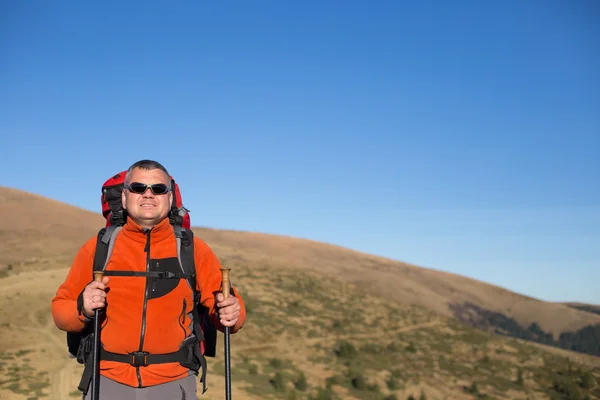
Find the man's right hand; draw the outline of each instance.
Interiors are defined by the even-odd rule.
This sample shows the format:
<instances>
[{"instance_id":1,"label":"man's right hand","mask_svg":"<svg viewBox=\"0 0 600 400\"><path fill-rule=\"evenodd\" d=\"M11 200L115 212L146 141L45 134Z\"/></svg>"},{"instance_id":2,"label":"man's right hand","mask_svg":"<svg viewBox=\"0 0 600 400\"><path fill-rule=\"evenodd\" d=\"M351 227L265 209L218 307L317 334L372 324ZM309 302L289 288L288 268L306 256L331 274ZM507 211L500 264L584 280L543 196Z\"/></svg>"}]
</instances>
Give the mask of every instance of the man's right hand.
<instances>
[{"instance_id":1,"label":"man's right hand","mask_svg":"<svg viewBox=\"0 0 600 400\"><path fill-rule=\"evenodd\" d=\"M94 317L94 310L104 308L106 304L106 293L105 289L109 281L108 277L104 276L101 282L94 281L88 284L85 288L83 292L83 313L89 318Z\"/></svg>"}]
</instances>

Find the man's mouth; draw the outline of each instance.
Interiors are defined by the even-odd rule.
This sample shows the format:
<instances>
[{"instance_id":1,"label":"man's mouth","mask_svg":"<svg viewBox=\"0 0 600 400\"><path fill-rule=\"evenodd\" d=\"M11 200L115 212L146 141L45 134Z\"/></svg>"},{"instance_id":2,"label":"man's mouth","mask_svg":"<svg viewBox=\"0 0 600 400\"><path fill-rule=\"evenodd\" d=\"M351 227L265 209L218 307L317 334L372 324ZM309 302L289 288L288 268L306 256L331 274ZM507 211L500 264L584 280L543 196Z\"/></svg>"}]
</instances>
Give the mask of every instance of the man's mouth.
<instances>
[{"instance_id":1,"label":"man's mouth","mask_svg":"<svg viewBox=\"0 0 600 400\"><path fill-rule=\"evenodd\" d=\"M143 208L149 208L156 207L152 204L141 204L140 207Z\"/></svg>"}]
</instances>

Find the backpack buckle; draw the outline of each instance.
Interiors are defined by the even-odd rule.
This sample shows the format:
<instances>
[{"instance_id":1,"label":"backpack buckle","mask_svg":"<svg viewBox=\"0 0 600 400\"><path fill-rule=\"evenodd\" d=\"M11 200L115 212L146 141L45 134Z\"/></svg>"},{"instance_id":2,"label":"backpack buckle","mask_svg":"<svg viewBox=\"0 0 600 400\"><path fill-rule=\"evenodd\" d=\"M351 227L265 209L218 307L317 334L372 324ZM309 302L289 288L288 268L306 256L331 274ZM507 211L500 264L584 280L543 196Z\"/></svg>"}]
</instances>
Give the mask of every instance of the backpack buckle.
<instances>
[{"instance_id":1,"label":"backpack buckle","mask_svg":"<svg viewBox=\"0 0 600 400\"><path fill-rule=\"evenodd\" d=\"M132 356L132 360L131 360L130 364L135 367L141 366L145 367L148 365L147 360L147 356L150 354L147 352L142 352L138 351L138 352L129 353L130 356Z\"/></svg>"},{"instance_id":2,"label":"backpack buckle","mask_svg":"<svg viewBox=\"0 0 600 400\"><path fill-rule=\"evenodd\" d=\"M178 273L177 273L170 271L162 271L157 273L157 275L159 279L177 279L181 277L182 276Z\"/></svg>"}]
</instances>

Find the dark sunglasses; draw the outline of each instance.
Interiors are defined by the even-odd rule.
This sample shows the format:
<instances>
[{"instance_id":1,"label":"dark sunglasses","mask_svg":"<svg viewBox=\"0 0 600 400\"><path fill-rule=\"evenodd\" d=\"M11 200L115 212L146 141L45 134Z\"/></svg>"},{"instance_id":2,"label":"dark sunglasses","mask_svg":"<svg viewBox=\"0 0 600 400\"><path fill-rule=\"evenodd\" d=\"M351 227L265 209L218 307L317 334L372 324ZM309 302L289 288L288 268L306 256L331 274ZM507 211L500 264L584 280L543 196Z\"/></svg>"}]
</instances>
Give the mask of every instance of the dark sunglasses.
<instances>
[{"instance_id":1,"label":"dark sunglasses","mask_svg":"<svg viewBox=\"0 0 600 400\"><path fill-rule=\"evenodd\" d=\"M124 188L128 190L133 193L140 194L144 194L149 187L154 195L162 195L168 193L170 190L167 185L161 183L157 184L148 185L143 183L138 182L134 182Z\"/></svg>"}]
</instances>

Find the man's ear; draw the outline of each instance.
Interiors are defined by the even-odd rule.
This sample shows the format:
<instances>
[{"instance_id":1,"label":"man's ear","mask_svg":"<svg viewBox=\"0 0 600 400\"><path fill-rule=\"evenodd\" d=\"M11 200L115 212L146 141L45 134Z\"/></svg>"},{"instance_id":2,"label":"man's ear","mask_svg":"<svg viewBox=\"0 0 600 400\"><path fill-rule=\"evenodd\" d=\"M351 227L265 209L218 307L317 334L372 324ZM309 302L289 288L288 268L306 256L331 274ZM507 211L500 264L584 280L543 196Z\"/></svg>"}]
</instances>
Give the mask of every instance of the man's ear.
<instances>
[{"instance_id":1,"label":"man's ear","mask_svg":"<svg viewBox=\"0 0 600 400\"><path fill-rule=\"evenodd\" d=\"M121 194L122 200L122 205L123 209L124 209L128 208L126 207L127 199L125 194L125 190L127 189L123 189Z\"/></svg>"}]
</instances>

